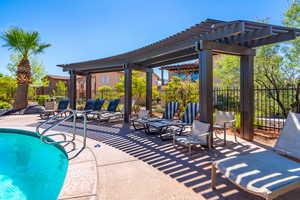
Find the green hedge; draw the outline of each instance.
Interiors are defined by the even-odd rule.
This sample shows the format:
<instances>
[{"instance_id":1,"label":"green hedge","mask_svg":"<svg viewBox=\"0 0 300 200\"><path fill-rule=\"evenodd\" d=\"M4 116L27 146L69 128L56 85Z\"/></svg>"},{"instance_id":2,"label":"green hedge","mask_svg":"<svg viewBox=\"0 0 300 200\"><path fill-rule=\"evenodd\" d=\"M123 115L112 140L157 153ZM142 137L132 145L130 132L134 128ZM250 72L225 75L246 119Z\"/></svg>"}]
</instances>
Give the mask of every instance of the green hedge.
<instances>
[{"instance_id":1,"label":"green hedge","mask_svg":"<svg viewBox=\"0 0 300 200\"><path fill-rule=\"evenodd\" d=\"M11 104L8 103L3 101L0 101L0 109L11 108L12 107Z\"/></svg>"}]
</instances>

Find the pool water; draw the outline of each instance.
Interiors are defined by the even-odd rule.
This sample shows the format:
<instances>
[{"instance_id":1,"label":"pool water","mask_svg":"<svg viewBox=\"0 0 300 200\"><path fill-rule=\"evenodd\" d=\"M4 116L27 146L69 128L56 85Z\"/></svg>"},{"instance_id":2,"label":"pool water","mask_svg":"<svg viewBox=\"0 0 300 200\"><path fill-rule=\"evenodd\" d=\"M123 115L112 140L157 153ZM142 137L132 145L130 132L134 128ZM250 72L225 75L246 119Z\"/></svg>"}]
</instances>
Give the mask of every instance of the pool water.
<instances>
[{"instance_id":1,"label":"pool water","mask_svg":"<svg viewBox=\"0 0 300 200\"><path fill-rule=\"evenodd\" d=\"M66 153L58 146L42 143L35 133L23 130L5 129L0 129L0 200L56 200L63 185L68 165L68 159Z\"/></svg>"}]
</instances>

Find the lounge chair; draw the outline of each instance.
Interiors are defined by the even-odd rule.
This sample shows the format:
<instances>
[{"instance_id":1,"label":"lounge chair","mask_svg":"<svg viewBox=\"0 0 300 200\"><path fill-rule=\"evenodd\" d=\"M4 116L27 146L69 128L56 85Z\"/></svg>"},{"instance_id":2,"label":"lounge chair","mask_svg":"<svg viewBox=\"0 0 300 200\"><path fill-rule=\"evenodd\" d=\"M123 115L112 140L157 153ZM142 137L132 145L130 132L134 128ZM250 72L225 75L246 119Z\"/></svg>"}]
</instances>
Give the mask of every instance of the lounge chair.
<instances>
[{"instance_id":1,"label":"lounge chair","mask_svg":"<svg viewBox=\"0 0 300 200\"><path fill-rule=\"evenodd\" d=\"M234 114L234 112L217 111L216 114L216 121L214 125L213 126L213 130L214 128L215 132L220 131L222 131L224 136L224 145L226 145L226 140L227 130L234 128L235 119ZM236 131L234 131L235 142L236 141L237 143Z\"/></svg>"},{"instance_id":2,"label":"lounge chair","mask_svg":"<svg viewBox=\"0 0 300 200\"><path fill-rule=\"evenodd\" d=\"M274 151L268 150L241 155L233 156L216 161L212 163L212 171L211 178L212 188L216 189L216 174L217 170L232 182L247 191L254 194L262 197L268 200L271 200L279 196L297 188L300 188L300 163L293 160L300 161L300 114L289 113L284 127L281 131L280 135L274 148ZM286 157L292 158L292 160Z\"/></svg>"},{"instance_id":3,"label":"lounge chair","mask_svg":"<svg viewBox=\"0 0 300 200\"><path fill-rule=\"evenodd\" d=\"M88 99L86 102L84 109L82 110L81 111L78 115L77 113L77 117L82 117L82 114L86 114L87 115L92 112L96 110L94 109L97 109L97 111L100 104L102 108L103 102L102 104L101 99L100 101L100 99Z\"/></svg>"},{"instance_id":4,"label":"lounge chair","mask_svg":"<svg viewBox=\"0 0 300 200\"><path fill-rule=\"evenodd\" d=\"M168 102L166 105L164 115L163 113L163 118L166 119L173 119L175 114L176 114L179 108L180 103L178 102Z\"/></svg>"},{"instance_id":5,"label":"lounge chair","mask_svg":"<svg viewBox=\"0 0 300 200\"><path fill-rule=\"evenodd\" d=\"M68 108L69 104L69 99L61 99L59 102L57 109L46 110L40 114L40 118L46 120L44 119L48 119L50 116L55 114L56 113L62 112L64 110Z\"/></svg>"},{"instance_id":6,"label":"lounge chair","mask_svg":"<svg viewBox=\"0 0 300 200\"><path fill-rule=\"evenodd\" d=\"M207 146L210 148L211 145L209 144L210 140L209 136L211 135L211 131L209 131L210 127L210 124L208 123L201 122L197 120L193 120L192 129L189 135L180 136L176 135L176 131L174 134L173 139L173 144L175 148L177 144L188 147L188 152L190 156L192 153L192 147L195 146Z\"/></svg>"},{"instance_id":7,"label":"lounge chair","mask_svg":"<svg viewBox=\"0 0 300 200\"><path fill-rule=\"evenodd\" d=\"M93 111L89 113L97 116L97 118L101 121L106 120L104 121L108 121L114 118L122 117L123 116L123 112L117 112L117 108L120 102L120 99L111 99L109 103L107 109L103 111Z\"/></svg>"},{"instance_id":8,"label":"lounge chair","mask_svg":"<svg viewBox=\"0 0 300 200\"><path fill-rule=\"evenodd\" d=\"M93 111L101 111L102 108L104 104L105 100L103 99L96 99L94 104Z\"/></svg>"},{"instance_id":9,"label":"lounge chair","mask_svg":"<svg viewBox=\"0 0 300 200\"><path fill-rule=\"evenodd\" d=\"M95 103L96 100L94 99L88 99L86 102L85 106L83 110L86 111L93 110Z\"/></svg>"},{"instance_id":10,"label":"lounge chair","mask_svg":"<svg viewBox=\"0 0 300 200\"><path fill-rule=\"evenodd\" d=\"M188 103L183 116L181 120L183 123L187 123L186 124L184 127L184 129L180 128L173 127L174 132L175 130L180 134L184 131L191 131L192 125L194 120L197 116L199 113L200 104L199 103L195 103L191 102L192 103Z\"/></svg>"}]
</instances>

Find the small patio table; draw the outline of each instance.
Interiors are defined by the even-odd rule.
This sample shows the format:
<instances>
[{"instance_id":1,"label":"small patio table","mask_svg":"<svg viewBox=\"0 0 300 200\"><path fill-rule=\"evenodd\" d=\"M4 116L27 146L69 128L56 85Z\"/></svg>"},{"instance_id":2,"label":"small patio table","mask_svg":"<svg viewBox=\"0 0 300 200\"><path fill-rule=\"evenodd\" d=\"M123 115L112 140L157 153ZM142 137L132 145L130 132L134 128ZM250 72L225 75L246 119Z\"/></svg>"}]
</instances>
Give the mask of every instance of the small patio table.
<instances>
[{"instance_id":1,"label":"small patio table","mask_svg":"<svg viewBox=\"0 0 300 200\"><path fill-rule=\"evenodd\" d=\"M132 122L133 128L134 126L135 131L144 130L146 130L144 131L148 134L149 132L147 131L148 127L148 124L152 122L156 122L165 120L166 119L158 118L136 118L131 120ZM143 126L142 128L138 128L137 125L137 124L141 124Z\"/></svg>"},{"instance_id":2,"label":"small patio table","mask_svg":"<svg viewBox=\"0 0 300 200\"><path fill-rule=\"evenodd\" d=\"M161 140L169 140L173 139L172 133L171 129L175 127L176 128L180 130L176 132L180 135L181 135L184 129L184 127L188 124L183 122L175 120L162 120L160 121L149 122L147 125L147 129L145 130L149 133L147 134L156 133L160 135ZM152 129L156 130L154 131L150 130Z\"/></svg>"}]
</instances>

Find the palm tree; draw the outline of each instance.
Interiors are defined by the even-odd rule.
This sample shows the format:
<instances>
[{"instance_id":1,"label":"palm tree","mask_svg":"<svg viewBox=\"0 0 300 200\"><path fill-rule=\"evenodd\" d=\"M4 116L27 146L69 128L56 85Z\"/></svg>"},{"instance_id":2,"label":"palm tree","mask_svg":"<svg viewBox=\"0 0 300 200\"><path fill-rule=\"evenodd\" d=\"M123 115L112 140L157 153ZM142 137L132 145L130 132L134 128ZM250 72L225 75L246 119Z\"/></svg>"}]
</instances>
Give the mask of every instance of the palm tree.
<instances>
[{"instance_id":1,"label":"palm tree","mask_svg":"<svg viewBox=\"0 0 300 200\"><path fill-rule=\"evenodd\" d=\"M3 33L1 37L5 43L3 46L17 53L20 57L20 61L17 67L16 75L18 86L16 92L16 99L14 103L14 109L21 109L26 107L28 103L27 98L28 91L28 87L31 82L31 68L29 58L29 56L37 54L42 53L44 49L50 46L50 44L44 44L40 42L39 32L27 32L22 29L18 28L11 28Z\"/></svg>"}]
</instances>

